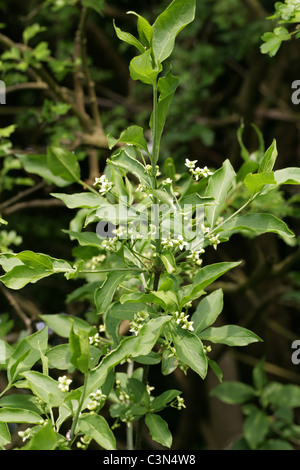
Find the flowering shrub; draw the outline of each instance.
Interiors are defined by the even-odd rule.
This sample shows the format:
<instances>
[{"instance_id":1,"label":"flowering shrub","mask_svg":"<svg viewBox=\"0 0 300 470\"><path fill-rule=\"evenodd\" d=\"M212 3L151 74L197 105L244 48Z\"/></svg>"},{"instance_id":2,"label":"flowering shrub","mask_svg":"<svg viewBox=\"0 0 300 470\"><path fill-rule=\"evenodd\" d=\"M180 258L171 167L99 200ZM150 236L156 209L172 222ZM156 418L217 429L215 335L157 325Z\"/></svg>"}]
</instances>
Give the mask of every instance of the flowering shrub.
<instances>
[{"instance_id":1,"label":"flowering shrub","mask_svg":"<svg viewBox=\"0 0 300 470\"><path fill-rule=\"evenodd\" d=\"M19 253L6 252L0 255L0 264L5 272L0 279L8 289L18 289L52 275L63 275L68 279L84 279L86 291L93 300L97 315L95 322L66 315L40 315L45 327L22 339L14 349L3 340L0 344L0 359L7 374L7 385L0 398L0 444L3 448L11 441L8 423L27 423L29 428L20 434L25 443L23 449L87 449L93 439L103 449L117 449L114 429L125 423L129 449L142 447L142 425L146 425L153 440L166 447L172 447L172 436L167 423L160 414L167 406L182 410L185 406L181 390L171 389L156 395L149 380L149 368L160 363L162 376L168 376L179 366L186 374L190 368L204 380L210 368L222 382L222 372L219 366L209 355L215 343L231 346L245 346L262 340L253 332L237 325L213 326L223 307L223 293L220 288L208 294L205 289L229 271L238 268L240 261L205 264L204 259L206 251L228 241L233 234L240 233L250 237L272 232L286 240L295 237L285 222L270 213L253 213L253 201L284 184L300 184L300 171L297 167L273 171L277 155L276 141L264 153L246 157L241 171L236 172L228 159L217 169L201 168L187 158L185 174L168 174L164 169L160 151L160 144L169 107L180 81L173 75L169 63L177 34L195 18L196 1L175 0L157 18L153 25L136 13L138 38L115 27L116 34L122 40L137 48L139 53L130 61L131 78L153 88L153 109L150 118L151 142L147 142L144 129L136 125L129 126L118 138L108 136L111 155L102 174L97 176L92 186L82 181L80 165L75 154L63 148L50 146L47 154L47 177L60 182L62 187L72 183L83 189L74 194L52 193L53 197L62 200L70 209L85 209L81 229L67 231L71 239L77 241L82 249L79 256L71 261L27 250ZM228 203L228 196L239 192L242 186L244 197L242 204L237 209ZM49 328L66 340L57 346L50 343ZM71 374L74 370L82 376L82 385L74 389ZM94 225L109 224L115 228L106 236L101 229L94 231ZM104 406L109 408L110 418L115 421L111 427L101 412ZM15 388L26 389L26 394L9 393ZM68 372L54 379L53 370ZM138 421L134 445L133 421ZM98 252L90 257L89 247ZM68 432L61 431L68 422Z\"/></svg>"}]
</instances>

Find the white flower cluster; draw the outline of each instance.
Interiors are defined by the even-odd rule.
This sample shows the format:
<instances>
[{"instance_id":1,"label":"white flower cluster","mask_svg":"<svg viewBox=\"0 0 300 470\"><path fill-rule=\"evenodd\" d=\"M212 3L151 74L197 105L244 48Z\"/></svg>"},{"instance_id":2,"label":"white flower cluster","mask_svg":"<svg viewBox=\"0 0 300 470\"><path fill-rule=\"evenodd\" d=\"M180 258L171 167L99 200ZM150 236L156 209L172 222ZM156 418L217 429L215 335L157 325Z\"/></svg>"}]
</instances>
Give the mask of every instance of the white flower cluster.
<instances>
[{"instance_id":1,"label":"white flower cluster","mask_svg":"<svg viewBox=\"0 0 300 470\"><path fill-rule=\"evenodd\" d=\"M67 376L65 375L58 378L59 385L58 386L59 389L64 392L68 392L69 390L69 386L72 382L72 380L67 378Z\"/></svg>"},{"instance_id":2,"label":"white flower cluster","mask_svg":"<svg viewBox=\"0 0 300 470\"><path fill-rule=\"evenodd\" d=\"M101 337L99 333L94 334L96 335L90 336L89 337L89 341L90 345L92 345L98 348L101 343ZM103 324L99 326L99 332L101 333L105 332L105 327Z\"/></svg>"},{"instance_id":3,"label":"white flower cluster","mask_svg":"<svg viewBox=\"0 0 300 470\"><path fill-rule=\"evenodd\" d=\"M147 382L146 389L149 395L151 395L151 391L155 389L155 387L154 386L150 386Z\"/></svg>"},{"instance_id":4,"label":"white flower cluster","mask_svg":"<svg viewBox=\"0 0 300 470\"><path fill-rule=\"evenodd\" d=\"M141 183L140 183L136 189L137 192L147 192L147 187Z\"/></svg>"},{"instance_id":5,"label":"white flower cluster","mask_svg":"<svg viewBox=\"0 0 300 470\"><path fill-rule=\"evenodd\" d=\"M182 235L178 235L177 239L166 238L162 238L161 243L162 244L164 248L177 248L177 247L181 250L183 250L188 244L184 239Z\"/></svg>"},{"instance_id":6,"label":"white flower cluster","mask_svg":"<svg viewBox=\"0 0 300 470\"><path fill-rule=\"evenodd\" d=\"M194 331L193 324L193 322L192 321L188 321L188 315L185 315L184 312L179 313L177 310L174 315L176 323L183 329L187 329L189 331Z\"/></svg>"},{"instance_id":7,"label":"white flower cluster","mask_svg":"<svg viewBox=\"0 0 300 470\"><path fill-rule=\"evenodd\" d=\"M189 259L193 262L199 266L201 266L203 262L202 258L201 260L201 255L206 251L203 249L199 249L201 250L191 251L191 254L187 256L187 259Z\"/></svg>"},{"instance_id":8,"label":"white flower cluster","mask_svg":"<svg viewBox=\"0 0 300 470\"><path fill-rule=\"evenodd\" d=\"M180 410L183 408L186 408L186 406L184 402L184 398L179 396L177 396L176 399L176 401L171 404L172 407L177 409Z\"/></svg>"},{"instance_id":9,"label":"white flower cluster","mask_svg":"<svg viewBox=\"0 0 300 470\"><path fill-rule=\"evenodd\" d=\"M216 251L217 247L217 246L220 242L219 238L220 234L216 234L218 235L208 235L207 237L209 241L213 246L213 247ZM204 234L208 234L210 230L209 228L202 224L201 227L202 230Z\"/></svg>"},{"instance_id":10,"label":"white flower cluster","mask_svg":"<svg viewBox=\"0 0 300 470\"><path fill-rule=\"evenodd\" d=\"M149 315L147 312L142 311L135 314L133 319L130 323L130 329L129 331L134 333L137 335L139 331L142 327L147 319L148 319Z\"/></svg>"},{"instance_id":11,"label":"white flower cluster","mask_svg":"<svg viewBox=\"0 0 300 470\"><path fill-rule=\"evenodd\" d=\"M191 161L188 159L186 159L185 164L186 167L189 168L190 173L195 177L196 181L198 181L201 177L206 178L211 175L214 173L210 171L206 165L204 168L196 167L197 160L193 161Z\"/></svg>"},{"instance_id":12,"label":"white flower cluster","mask_svg":"<svg viewBox=\"0 0 300 470\"><path fill-rule=\"evenodd\" d=\"M89 341L90 345L97 347L99 346L101 342L101 338L99 334L100 333L96 333L95 335L89 337Z\"/></svg>"},{"instance_id":13,"label":"white flower cluster","mask_svg":"<svg viewBox=\"0 0 300 470\"><path fill-rule=\"evenodd\" d=\"M124 391L121 387L121 383L119 379L117 379L116 382L116 387L118 391L118 397L121 402L124 403L130 399L130 398L126 391Z\"/></svg>"},{"instance_id":14,"label":"white flower cluster","mask_svg":"<svg viewBox=\"0 0 300 470\"><path fill-rule=\"evenodd\" d=\"M77 448L81 449L82 450L86 450L88 446L92 439L90 436L85 435L80 437L80 442L79 440L76 444Z\"/></svg>"},{"instance_id":15,"label":"white flower cluster","mask_svg":"<svg viewBox=\"0 0 300 470\"><path fill-rule=\"evenodd\" d=\"M93 186L97 186L101 195L103 195L110 191L112 189L113 185L113 183L109 182L106 176L104 175L103 174L100 178L96 177Z\"/></svg>"},{"instance_id":16,"label":"white flower cluster","mask_svg":"<svg viewBox=\"0 0 300 470\"><path fill-rule=\"evenodd\" d=\"M155 167L155 171L154 175L153 172L152 165L148 164L145 167L145 173L151 176L159 176L161 174L159 168L159 167L157 164Z\"/></svg>"},{"instance_id":17,"label":"white flower cluster","mask_svg":"<svg viewBox=\"0 0 300 470\"><path fill-rule=\"evenodd\" d=\"M106 249L108 251L114 251L116 247L116 242L117 244L118 238L116 237L112 238L105 239L102 243L102 248Z\"/></svg>"},{"instance_id":18,"label":"white flower cluster","mask_svg":"<svg viewBox=\"0 0 300 470\"><path fill-rule=\"evenodd\" d=\"M101 403L103 401L107 398L105 394L104 395L100 389L99 388L96 392L92 393L89 395L89 399L90 399L87 405L87 408L92 412L91 414L96 410Z\"/></svg>"},{"instance_id":19,"label":"white flower cluster","mask_svg":"<svg viewBox=\"0 0 300 470\"><path fill-rule=\"evenodd\" d=\"M104 254L100 254L100 255L92 257L86 264L86 266L88 269L95 270L98 264L103 262L105 260L106 256Z\"/></svg>"},{"instance_id":20,"label":"white flower cluster","mask_svg":"<svg viewBox=\"0 0 300 470\"><path fill-rule=\"evenodd\" d=\"M27 429L23 431L19 431L18 434L22 439L23 442L32 437L33 437L34 432L33 432L32 428L27 428Z\"/></svg>"},{"instance_id":21,"label":"white flower cluster","mask_svg":"<svg viewBox=\"0 0 300 470\"><path fill-rule=\"evenodd\" d=\"M173 181L172 180L171 178L168 178L164 180L162 182L163 187L164 186L171 185Z\"/></svg>"},{"instance_id":22,"label":"white flower cluster","mask_svg":"<svg viewBox=\"0 0 300 470\"><path fill-rule=\"evenodd\" d=\"M209 240L215 250L217 249L217 246L220 242L219 238L219 234L217 234L217 235L209 237Z\"/></svg>"}]
</instances>

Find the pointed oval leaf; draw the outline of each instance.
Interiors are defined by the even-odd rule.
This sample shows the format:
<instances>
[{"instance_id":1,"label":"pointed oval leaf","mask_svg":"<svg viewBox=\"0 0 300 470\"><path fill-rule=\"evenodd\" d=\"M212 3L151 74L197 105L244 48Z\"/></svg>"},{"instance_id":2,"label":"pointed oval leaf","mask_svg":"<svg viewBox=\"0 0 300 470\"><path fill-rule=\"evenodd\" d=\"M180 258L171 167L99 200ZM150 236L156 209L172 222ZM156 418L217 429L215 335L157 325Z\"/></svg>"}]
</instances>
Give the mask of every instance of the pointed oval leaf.
<instances>
[{"instance_id":1,"label":"pointed oval leaf","mask_svg":"<svg viewBox=\"0 0 300 470\"><path fill-rule=\"evenodd\" d=\"M94 414L84 414L79 418L78 429L86 435L92 438L103 448L107 450L116 450L116 441L113 433L104 417Z\"/></svg>"}]
</instances>

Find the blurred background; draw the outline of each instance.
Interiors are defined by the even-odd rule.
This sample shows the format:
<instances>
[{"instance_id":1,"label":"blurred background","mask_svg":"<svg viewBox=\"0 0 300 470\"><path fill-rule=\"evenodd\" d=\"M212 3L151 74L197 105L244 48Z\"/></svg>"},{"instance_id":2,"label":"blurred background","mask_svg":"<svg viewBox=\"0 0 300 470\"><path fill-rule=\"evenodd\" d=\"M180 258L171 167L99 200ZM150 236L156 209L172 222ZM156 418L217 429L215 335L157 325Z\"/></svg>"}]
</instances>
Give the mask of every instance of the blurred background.
<instances>
[{"instance_id":1,"label":"blurred background","mask_svg":"<svg viewBox=\"0 0 300 470\"><path fill-rule=\"evenodd\" d=\"M264 144L266 149L276 138L279 155L275 169L300 166L300 105L292 104L292 83L300 78L300 38L284 42L274 58L260 52L262 34L273 29L272 21L266 18L273 13L275 2L270 0L198 0L196 20L179 35L172 58L173 74L180 78L180 85L171 107L162 144L162 163L172 156L178 173L183 172L185 159L198 160L199 167L219 168L227 157L237 172L242 164L240 130L243 123L242 141L249 153L257 151ZM28 249L67 259L72 256L72 247L62 229L68 229L75 213L49 196L54 186L44 184L41 178L26 171L14 156L18 154L45 154L48 145L59 144L77 151L87 181L102 172L110 152L101 143L88 140L89 126L71 111L70 103L77 100L73 73L76 66L76 53L74 45L79 18L78 1L0 0L1 21L0 38L0 78L6 84L6 105L0 105L0 129L15 125L12 135L1 134L0 149L0 214L9 224L0 231L0 251ZM223 287L225 304L222 321L247 327L263 338L263 342L244 348L214 348L213 355L221 366L226 380L237 380L251 385L253 367L264 357L268 380L288 384L300 385L300 366L291 362L292 342L300 337L300 260L298 244L300 223L300 194L297 186L290 186L272 194L263 204L267 210L284 219L296 234L295 243L291 245L271 234L249 239L238 235L207 256L207 263L243 259L243 267L212 287ZM87 65L93 81L104 132L116 136L131 123L147 128L152 107L151 88L130 79L128 65L135 51L116 37L113 22L124 31L136 33L136 17L125 13L134 9L152 24L158 14L169 4L169 0L112 0L105 2L99 1L86 20ZM178 370L172 377L165 377L166 384L181 387L188 408L167 417L174 436L174 448L189 449L198 448L225 449L242 433L243 417L240 405L230 405L210 396L209 392L218 382L211 374L204 382L190 371L186 376ZM67 312L78 316L88 307L82 302L65 302L77 284L52 277L14 293L0 289L0 337L13 342L25 328L23 319L15 306L16 302L32 322L37 322L40 314ZM34 23L43 27L29 42L30 48L36 48L35 59L43 63L43 71L26 60L26 53L21 59L14 44L24 43L23 30ZM153 367L151 381L157 390L165 388L160 373ZM63 93L57 91L50 77L55 79Z\"/></svg>"}]
</instances>

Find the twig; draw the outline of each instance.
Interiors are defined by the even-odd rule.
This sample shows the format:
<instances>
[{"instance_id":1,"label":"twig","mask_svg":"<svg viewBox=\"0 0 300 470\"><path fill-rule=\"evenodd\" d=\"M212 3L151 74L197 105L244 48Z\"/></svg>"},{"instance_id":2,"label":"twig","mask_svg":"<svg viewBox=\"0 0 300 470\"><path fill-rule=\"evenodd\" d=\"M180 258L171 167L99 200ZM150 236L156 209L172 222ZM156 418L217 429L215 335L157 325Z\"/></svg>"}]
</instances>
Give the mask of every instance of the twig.
<instances>
[{"instance_id":1,"label":"twig","mask_svg":"<svg viewBox=\"0 0 300 470\"><path fill-rule=\"evenodd\" d=\"M39 199L35 200L14 204L13 206L7 208L7 209L3 210L3 214L7 215L16 212L16 211L30 208L45 207L64 206L63 202L59 200L53 199L48 199L42 200L44 199Z\"/></svg>"},{"instance_id":2,"label":"twig","mask_svg":"<svg viewBox=\"0 0 300 470\"><path fill-rule=\"evenodd\" d=\"M2 284L0 284L0 288L2 292L14 310L24 323L26 327L28 334L31 334L32 332L31 320L28 318L19 305L15 298L13 294L9 292L7 288Z\"/></svg>"},{"instance_id":3,"label":"twig","mask_svg":"<svg viewBox=\"0 0 300 470\"><path fill-rule=\"evenodd\" d=\"M23 191L19 192L19 193L8 200L1 204L0 205L0 211L1 211L7 207L26 197L34 192L39 190L40 189L45 186L46 183L43 181Z\"/></svg>"}]
</instances>

